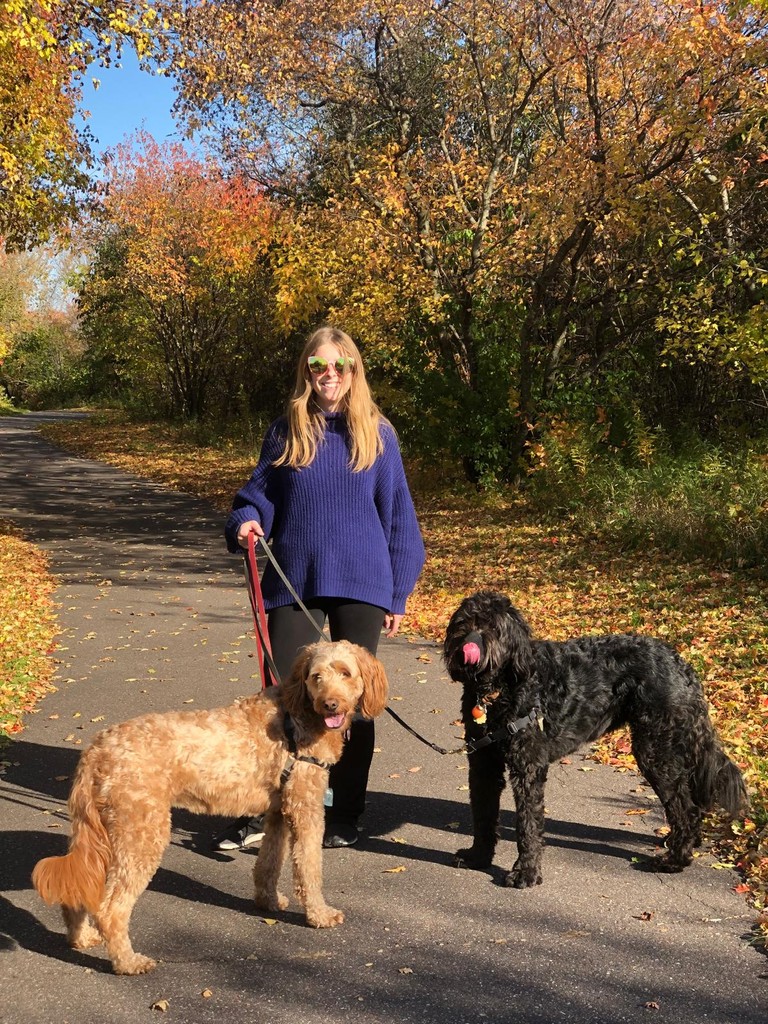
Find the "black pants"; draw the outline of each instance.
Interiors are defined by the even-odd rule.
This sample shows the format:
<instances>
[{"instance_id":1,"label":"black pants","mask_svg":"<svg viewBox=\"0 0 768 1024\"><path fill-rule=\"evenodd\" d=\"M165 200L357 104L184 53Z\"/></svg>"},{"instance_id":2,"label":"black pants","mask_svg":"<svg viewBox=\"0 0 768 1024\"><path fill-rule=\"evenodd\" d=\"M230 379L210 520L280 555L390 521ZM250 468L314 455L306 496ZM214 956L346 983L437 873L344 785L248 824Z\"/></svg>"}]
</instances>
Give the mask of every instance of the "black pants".
<instances>
[{"instance_id":1,"label":"black pants","mask_svg":"<svg viewBox=\"0 0 768 1024\"><path fill-rule=\"evenodd\" d=\"M368 778L375 741L374 722L369 720L355 719L341 758L330 772L330 787L333 791L333 805L326 810L326 821L354 824L364 811ZM385 613L385 609L364 603L335 598L316 598L305 603L318 627L322 628L327 618L331 639L348 641L364 647L372 654L376 654ZM317 632L297 604L273 609L268 616L268 629L274 662L281 678L286 678L298 652L302 647L319 639Z\"/></svg>"}]
</instances>

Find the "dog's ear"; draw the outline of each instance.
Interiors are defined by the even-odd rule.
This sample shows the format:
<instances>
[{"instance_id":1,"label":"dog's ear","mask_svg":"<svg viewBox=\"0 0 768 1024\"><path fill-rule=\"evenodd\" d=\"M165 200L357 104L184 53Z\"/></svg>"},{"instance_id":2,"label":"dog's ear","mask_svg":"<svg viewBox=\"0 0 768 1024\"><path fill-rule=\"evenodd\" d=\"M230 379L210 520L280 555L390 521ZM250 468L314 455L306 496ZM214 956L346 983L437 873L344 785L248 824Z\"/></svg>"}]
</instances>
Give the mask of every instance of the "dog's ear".
<instances>
[{"instance_id":1,"label":"dog's ear","mask_svg":"<svg viewBox=\"0 0 768 1024\"><path fill-rule=\"evenodd\" d=\"M506 644L510 661L516 676L522 679L527 679L531 677L535 669L535 662L531 640L530 628L525 618L515 607L510 605L507 616L507 633Z\"/></svg>"},{"instance_id":2,"label":"dog's ear","mask_svg":"<svg viewBox=\"0 0 768 1024\"><path fill-rule=\"evenodd\" d=\"M306 681L316 645L308 645L300 651L292 666L289 677L281 682L279 689L279 701L284 710L294 718L298 718L306 708L308 701Z\"/></svg>"},{"instance_id":3,"label":"dog's ear","mask_svg":"<svg viewBox=\"0 0 768 1024\"><path fill-rule=\"evenodd\" d=\"M385 671L381 662L364 648L355 645L355 655L357 659L364 685L364 689L359 708L360 712L365 718L372 719L381 714L385 709L388 698L388 683Z\"/></svg>"}]
</instances>

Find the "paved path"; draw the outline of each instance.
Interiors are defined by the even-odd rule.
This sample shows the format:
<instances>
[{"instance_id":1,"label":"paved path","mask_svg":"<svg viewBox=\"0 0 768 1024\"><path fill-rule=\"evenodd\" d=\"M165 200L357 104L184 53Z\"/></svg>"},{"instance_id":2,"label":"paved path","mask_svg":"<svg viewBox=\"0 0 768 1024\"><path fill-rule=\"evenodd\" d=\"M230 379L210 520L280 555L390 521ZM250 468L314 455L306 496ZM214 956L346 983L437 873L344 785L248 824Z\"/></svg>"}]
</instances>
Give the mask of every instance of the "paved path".
<instances>
[{"instance_id":1,"label":"paved path","mask_svg":"<svg viewBox=\"0 0 768 1024\"><path fill-rule=\"evenodd\" d=\"M210 855L204 843L217 821L175 813L172 843L150 888L137 903L132 931L136 948L162 961L155 973L134 979L113 976L101 950L79 953L66 948L58 912L42 904L28 883L36 859L63 851L68 828L64 804L78 752L103 725L152 709L217 706L255 687L248 607L237 561L223 551L220 516L200 501L93 462L72 457L40 438L33 417L0 419L0 516L13 519L48 553L59 582L61 641L57 692L47 697L10 751L10 765L0 779L0 1022L38 1024L129 1024L157 1017L150 1005L165 998L168 1021L189 1024L324 1024L331 1022L611 1024L656 1019L680 1024L766 1024L768 960L747 944L753 915L732 888L737 878L705 855L680 876L658 876L634 870L631 859L651 852L662 814L638 778L580 760L552 769L547 795L549 836L543 887L519 893L499 886L501 873L514 859L512 800L506 796L498 864L491 873L459 872L450 867L452 851L467 842L469 827L465 760L460 756L439 757L385 716L379 724L364 842L356 849L325 853L327 899L348 913L341 929L311 931L293 907L270 925L254 912L249 897L252 854ZM398 639L381 643L396 711L445 748L457 744L458 687L446 678L435 645Z\"/></svg>"}]
</instances>

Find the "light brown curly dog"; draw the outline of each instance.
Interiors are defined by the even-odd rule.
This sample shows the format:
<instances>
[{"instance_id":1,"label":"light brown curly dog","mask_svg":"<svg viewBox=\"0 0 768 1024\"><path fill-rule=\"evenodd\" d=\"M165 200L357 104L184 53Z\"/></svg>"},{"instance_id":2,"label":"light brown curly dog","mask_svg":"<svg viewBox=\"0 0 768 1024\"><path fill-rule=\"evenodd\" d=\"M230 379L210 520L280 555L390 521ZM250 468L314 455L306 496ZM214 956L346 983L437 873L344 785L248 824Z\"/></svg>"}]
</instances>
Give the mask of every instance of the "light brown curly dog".
<instances>
[{"instance_id":1,"label":"light brown curly dog","mask_svg":"<svg viewBox=\"0 0 768 1024\"><path fill-rule=\"evenodd\" d=\"M141 974L157 966L154 960L133 951L127 928L133 906L155 873L171 835L171 807L183 807L193 812L235 817L265 813L265 836L254 870L256 906L268 910L285 909L289 900L278 891L279 874L291 841L295 893L304 906L308 924L322 929L342 923L343 913L325 904L322 892L322 845L327 768L341 757L345 732L356 710L372 719L385 709L388 685L382 664L362 647L343 641L310 645L299 654L288 680L257 695L221 709L146 715L103 730L81 757L69 799L72 833L68 854L39 861L31 879L45 901L62 905L70 945L81 950L105 941L115 974Z\"/></svg>"}]
</instances>

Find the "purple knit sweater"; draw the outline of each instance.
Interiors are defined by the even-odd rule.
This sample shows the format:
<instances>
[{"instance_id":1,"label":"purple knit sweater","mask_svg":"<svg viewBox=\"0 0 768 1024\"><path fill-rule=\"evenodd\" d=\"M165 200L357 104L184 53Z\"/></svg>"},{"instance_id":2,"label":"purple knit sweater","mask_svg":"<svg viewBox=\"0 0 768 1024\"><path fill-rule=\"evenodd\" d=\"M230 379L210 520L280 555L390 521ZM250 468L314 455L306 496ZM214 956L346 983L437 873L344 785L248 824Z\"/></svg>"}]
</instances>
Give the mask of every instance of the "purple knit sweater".
<instances>
[{"instance_id":1,"label":"purple knit sweater","mask_svg":"<svg viewBox=\"0 0 768 1024\"><path fill-rule=\"evenodd\" d=\"M237 493L224 530L229 551L241 552L236 538L239 525L250 520L259 521L281 568L303 601L318 597L340 597L376 605L393 614L402 614L423 565L425 552L395 433L389 424L381 424L384 450L370 469L357 472L350 470L348 435L345 415L327 413L325 435L310 466L300 469L272 465L283 450L288 424L284 416L272 423L266 432L258 464L247 484ZM261 582L266 610L293 603L292 597L269 562Z\"/></svg>"}]
</instances>

